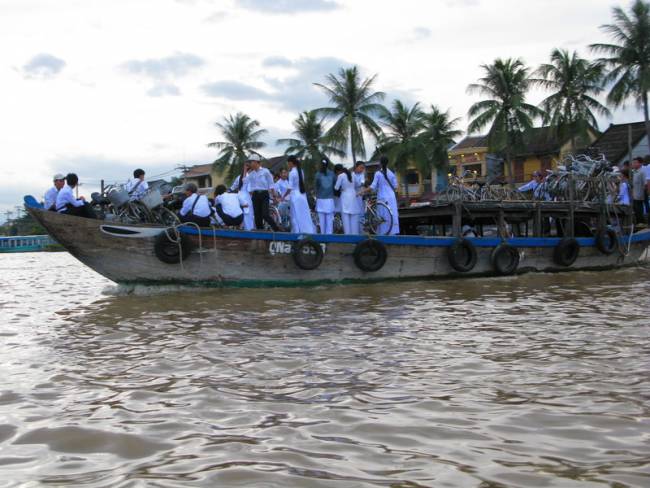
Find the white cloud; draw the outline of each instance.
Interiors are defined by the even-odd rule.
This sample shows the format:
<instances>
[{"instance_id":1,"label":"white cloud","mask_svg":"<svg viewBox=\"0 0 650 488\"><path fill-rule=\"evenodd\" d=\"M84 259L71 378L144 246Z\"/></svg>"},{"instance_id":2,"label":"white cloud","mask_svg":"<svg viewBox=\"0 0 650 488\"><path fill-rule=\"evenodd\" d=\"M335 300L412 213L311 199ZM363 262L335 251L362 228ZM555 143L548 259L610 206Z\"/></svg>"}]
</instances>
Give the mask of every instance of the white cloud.
<instances>
[{"instance_id":1,"label":"white cloud","mask_svg":"<svg viewBox=\"0 0 650 488\"><path fill-rule=\"evenodd\" d=\"M22 70L25 78L46 79L52 78L62 71L66 65L65 61L53 55L46 53L40 53L31 58L23 67Z\"/></svg>"},{"instance_id":2,"label":"white cloud","mask_svg":"<svg viewBox=\"0 0 650 488\"><path fill-rule=\"evenodd\" d=\"M304 12L308 12L329 11L337 9L341 6L334 1L330 0L237 0L237 5L247 9L261 11L266 13L285 14L294 14Z\"/></svg>"}]
</instances>

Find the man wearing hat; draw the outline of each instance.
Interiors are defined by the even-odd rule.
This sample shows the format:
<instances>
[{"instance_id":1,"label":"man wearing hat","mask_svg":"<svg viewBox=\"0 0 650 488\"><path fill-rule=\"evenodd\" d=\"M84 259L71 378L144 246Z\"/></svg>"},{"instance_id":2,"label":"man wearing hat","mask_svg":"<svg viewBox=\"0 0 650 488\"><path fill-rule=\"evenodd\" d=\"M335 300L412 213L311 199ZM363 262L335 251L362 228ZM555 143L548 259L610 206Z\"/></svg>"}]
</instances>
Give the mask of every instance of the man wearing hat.
<instances>
[{"instance_id":1,"label":"man wearing hat","mask_svg":"<svg viewBox=\"0 0 650 488\"><path fill-rule=\"evenodd\" d=\"M249 157L250 167L250 171L246 178L248 189L251 195L255 220L255 227L261 231L264 227L264 220L276 233L280 229L270 215L269 206L270 192L274 186L273 176L267 168L262 167L259 156L254 154Z\"/></svg>"},{"instance_id":2,"label":"man wearing hat","mask_svg":"<svg viewBox=\"0 0 650 488\"><path fill-rule=\"evenodd\" d=\"M532 174L532 180L529 182L519 187L518 190L520 192L535 191L540 184L543 180L543 176L541 172L536 170Z\"/></svg>"},{"instance_id":3,"label":"man wearing hat","mask_svg":"<svg viewBox=\"0 0 650 488\"><path fill-rule=\"evenodd\" d=\"M63 187L65 183L65 176L60 173L56 173L53 178L53 182L54 186L47 191L44 196L44 209L56 211L56 200L59 192Z\"/></svg>"}]
</instances>

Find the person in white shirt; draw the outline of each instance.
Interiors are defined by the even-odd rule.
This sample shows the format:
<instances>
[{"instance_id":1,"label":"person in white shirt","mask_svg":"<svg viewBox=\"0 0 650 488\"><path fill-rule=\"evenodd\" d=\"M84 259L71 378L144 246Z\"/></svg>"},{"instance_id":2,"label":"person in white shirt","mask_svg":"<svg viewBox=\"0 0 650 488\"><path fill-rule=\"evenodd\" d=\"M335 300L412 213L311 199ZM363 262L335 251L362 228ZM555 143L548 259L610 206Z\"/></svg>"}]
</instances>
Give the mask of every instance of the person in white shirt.
<instances>
[{"instance_id":1,"label":"person in white shirt","mask_svg":"<svg viewBox=\"0 0 650 488\"><path fill-rule=\"evenodd\" d=\"M218 185L215 190L215 210L217 215L226 226L239 226L242 224L244 215L240 204L240 200L237 193L227 193L226 185Z\"/></svg>"},{"instance_id":2,"label":"person in white shirt","mask_svg":"<svg viewBox=\"0 0 650 488\"><path fill-rule=\"evenodd\" d=\"M66 183L58 193L56 201L56 211L62 214L71 215L88 218L97 218L94 212L83 196L76 198L73 193L74 188L78 185L78 177L75 173L70 173L65 177Z\"/></svg>"},{"instance_id":3,"label":"person in white shirt","mask_svg":"<svg viewBox=\"0 0 650 488\"><path fill-rule=\"evenodd\" d=\"M532 173L532 177L531 181L519 187L516 191L523 192L532 191L534 192L541 183L543 179L542 173L539 171L535 171Z\"/></svg>"},{"instance_id":4,"label":"person in white shirt","mask_svg":"<svg viewBox=\"0 0 650 488\"><path fill-rule=\"evenodd\" d=\"M288 180L288 171L284 168L280 170L279 178L274 185L274 189L275 201L283 223L286 229L289 220L289 213L290 209L289 196L290 186Z\"/></svg>"},{"instance_id":5,"label":"person in white shirt","mask_svg":"<svg viewBox=\"0 0 650 488\"><path fill-rule=\"evenodd\" d=\"M619 189L616 201L619 205L624 205L628 206L631 204L630 199L630 195L628 182L629 180L629 169L624 169L620 171L620 178Z\"/></svg>"},{"instance_id":6,"label":"person in white shirt","mask_svg":"<svg viewBox=\"0 0 650 488\"><path fill-rule=\"evenodd\" d=\"M148 184L144 181L145 177L145 172L141 169L136 169L133 173L133 178L127 182L125 189L129 193L131 201L139 200L148 190Z\"/></svg>"},{"instance_id":7,"label":"person in white shirt","mask_svg":"<svg viewBox=\"0 0 650 488\"><path fill-rule=\"evenodd\" d=\"M334 169L338 176L334 186L335 190L340 191L341 217L345 234L354 234L356 235L360 233L360 216L362 208L357 197L357 192L363 188L358 185L358 180L354 178L348 169L344 168L341 164L337 164Z\"/></svg>"},{"instance_id":8,"label":"person in white shirt","mask_svg":"<svg viewBox=\"0 0 650 488\"><path fill-rule=\"evenodd\" d=\"M379 226L377 230L377 235L395 235L399 234L399 219L396 192L397 184L397 180L394 172L387 168L389 160L383 155L380 160L381 169L375 172L371 185L367 188L360 191L360 194L366 193L372 190L376 192L377 200L385 203L388 209L382 206L379 207L379 215L385 219ZM388 217L392 217L392 224L389 228L390 218ZM389 211L392 215L386 215Z\"/></svg>"},{"instance_id":9,"label":"person in white shirt","mask_svg":"<svg viewBox=\"0 0 650 488\"><path fill-rule=\"evenodd\" d=\"M241 174L236 177L229 191L237 193L244 213L243 223L244 225L244 230L251 230L255 229L254 216L251 196L248 188L247 179L248 173L250 169L250 165L248 161L243 163L243 165Z\"/></svg>"},{"instance_id":10,"label":"person in white shirt","mask_svg":"<svg viewBox=\"0 0 650 488\"><path fill-rule=\"evenodd\" d=\"M292 155L288 157L289 175L288 179L290 187L289 194L290 200L291 232L298 233L315 234L314 225L311 216L311 212L307 198L306 189L304 182L304 174L301 168L301 164L297 157Z\"/></svg>"},{"instance_id":11,"label":"person in white shirt","mask_svg":"<svg viewBox=\"0 0 650 488\"><path fill-rule=\"evenodd\" d=\"M204 195L200 195L197 193L198 189L194 183L188 183L185 187L185 193L186 197L180 212L180 218L181 222L192 222L196 224L200 227L210 227L210 216L212 212L208 198Z\"/></svg>"},{"instance_id":12,"label":"person in white shirt","mask_svg":"<svg viewBox=\"0 0 650 488\"><path fill-rule=\"evenodd\" d=\"M45 193L44 198L44 209L49 210L56 211L56 200L59 192L65 184L65 176L60 173L56 173L53 178L53 186Z\"/></svg>"},{"instance_id":13,"label":"person in white shirt","mask_svg":"<svg viewBox=\"0 0 650 488\"><path fill-rule=\"evenodd\" d=\"M255 221L255 225L258 230L263 230L265 221L276 233L280 230L276 222L272 219L269 209L269 204L270 192L274 186L273 176L267 168L262 167L259 157L252 155L249 159L251 169L247 177L248 188L251 195Z\"/></svg>"}]
</instances>

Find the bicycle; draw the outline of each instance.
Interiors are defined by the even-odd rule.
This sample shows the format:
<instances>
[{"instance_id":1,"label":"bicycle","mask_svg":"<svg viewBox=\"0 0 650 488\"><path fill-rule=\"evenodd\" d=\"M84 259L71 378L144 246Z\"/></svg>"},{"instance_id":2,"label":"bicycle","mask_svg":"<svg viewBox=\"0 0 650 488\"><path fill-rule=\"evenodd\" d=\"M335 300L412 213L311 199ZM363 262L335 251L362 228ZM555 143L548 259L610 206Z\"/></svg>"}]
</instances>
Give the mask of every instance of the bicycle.
<instances>
[{"instance_id":1,"label":"bicycle","mask_svg":"<svg viewBox=\"0 0 650 488\"><path fill-rule=\"evenodd\" d=\"M384 224L388 234L393 226L394 218L393 214L389 206L384 202L377 200L376 196L372 196L364 199L364 211L361 218L361 227L366 234L379 235L379 228Z\"/></svg>"}]
</instances>

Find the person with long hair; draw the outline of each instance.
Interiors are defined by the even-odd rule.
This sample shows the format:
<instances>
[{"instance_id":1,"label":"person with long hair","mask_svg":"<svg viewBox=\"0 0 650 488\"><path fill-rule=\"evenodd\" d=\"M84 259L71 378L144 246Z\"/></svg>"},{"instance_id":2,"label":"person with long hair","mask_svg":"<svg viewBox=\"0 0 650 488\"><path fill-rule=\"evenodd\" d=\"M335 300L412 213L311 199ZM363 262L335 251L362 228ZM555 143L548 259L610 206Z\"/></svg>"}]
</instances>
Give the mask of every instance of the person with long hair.
<instances>
[{"instance_id":1,"label":"person with long hair","mask_svg":"<svg viewBox=\"0 0 650 488\"><path fill-rule=\"evenodd\" d=\"M336 179L335 175L329 168L329 162L327 158L322 158L320 170L315 174L314 187L316 199L316 211L318 215L321 234L333 234L333 226L335 206L334 201L334 186Z\"/></svg>"},{"instance_id":2,"label":"person with long hair","mask_svg":"<svg viewBox=\"0 0 650 488\"><path fill-rule=\"evenodd\" d=\"M292 155L287 158L289 170L289 193L290 203L291 231L295 233L301 233L314 234L314 226L311 217L311 213L307 198L306 187L304 183L304 175L300 161L297 157Z\"/></svg>"},{"instance_id":3,"label":"person with long hair","mask_svg":"<svg viewBox=\"0 0 650 488\"><path fill-rule=\"evenodd\" d=\"M351 172L340 164L335 165L335 172L338 176L334 188L340 192L341 210L341 217L345 234L360 234L360 215L362 212L362 208L359 204L357 193L361 188L361 186L357 186L358 180L352 177Z\"/></svg>"},{"instance_id":4,"label":"person with long hair","mask_svg":"<svg viewBox=\"0 0 650 488\"><path fill-rule=\"evenodd\" d=\"M247 178L250 168L250 161L245 161L242 167L242 171L236 178L230 188L230 191L237 193L244 213L243 226L245 230L254 230L255 226L252 199L247 182Z\"/></svg>"},{"instance_id":5,"label":"person with long hair","mask_svg":"<svg viewBox=\"0 0 650 488\"><path fill-rule=\"evenodd\" d=\"M397 179L393 171L388 168L389 159L385 156L381 156L380 161L381 169L375 172L373 180L369 187L358 193L365 193L369 191L375 191L377 196L377 200L386 204L392 214L392 226L389 227L390 220L388 215L381 215L389 210L384 207L379 207L380 216L385 218L378 228L377 233L381 235L395 235L399 234L399 219L396 193L397 189Z\"/></svg>"}]
</instances>

